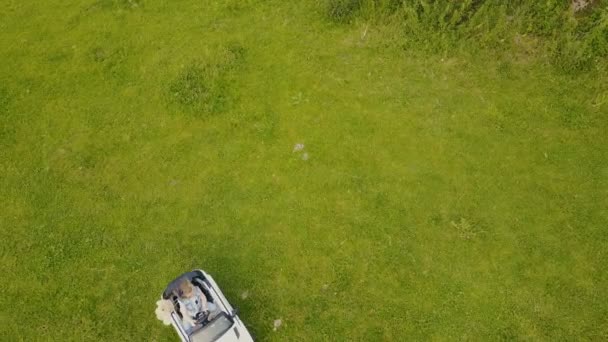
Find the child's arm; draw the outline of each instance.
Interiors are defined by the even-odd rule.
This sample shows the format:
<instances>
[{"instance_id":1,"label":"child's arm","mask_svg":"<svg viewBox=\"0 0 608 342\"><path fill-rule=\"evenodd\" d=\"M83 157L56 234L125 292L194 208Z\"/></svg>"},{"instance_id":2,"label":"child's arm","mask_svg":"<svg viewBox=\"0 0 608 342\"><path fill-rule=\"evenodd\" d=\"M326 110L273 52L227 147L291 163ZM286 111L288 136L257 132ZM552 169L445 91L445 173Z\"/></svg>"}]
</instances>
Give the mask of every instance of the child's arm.
<instances>
[{"instance_id":1,"label":"child's arm","mask_svg":"<svg viewBox=\"0 0 608 342\"><path fill-rule=\"evenodd\" d=\"M202 311L204 312L209 311L206 297L203 292L199 289L197 287L199 299L201 301Z\"/></svg>"},{"instance_id":2,"label":"child's arm","mask_svg":"<svg viewBox=\"0 0 608 342\"><path fill-rule=\"evenodd\" d=\"M196 322L192 319L192 316L188 310L182 305L180 305L180 311L182 315L183 320L189 323L190 323L190 325L194 326Z\"/></svg>"}]
</instances>

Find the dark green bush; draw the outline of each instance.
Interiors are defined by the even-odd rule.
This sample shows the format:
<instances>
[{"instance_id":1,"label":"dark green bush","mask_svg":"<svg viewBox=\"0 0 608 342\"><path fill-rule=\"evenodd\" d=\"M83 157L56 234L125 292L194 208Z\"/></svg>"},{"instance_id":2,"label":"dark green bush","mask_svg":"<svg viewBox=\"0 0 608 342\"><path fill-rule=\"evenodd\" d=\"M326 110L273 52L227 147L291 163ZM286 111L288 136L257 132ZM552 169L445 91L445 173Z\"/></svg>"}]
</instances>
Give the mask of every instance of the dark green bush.
<instances>
[{"instance_id":1,"label":"dark green bush","mask_svg":"<svg viewBox=\"0 0 608 342\"><path fill-rule=\"evenodd\" d=\"M197 65L191 65L181 72L173 82L170 87L170 91L176 102L182 105L193 107L203 105L211 95L210 89L208 85L211 81L208 76L209 76L207 70Z\"/></svg>"},{"instance_id":2,"label":"dark green bush","mask_svg":"<svg viewBox=\"0 0 608 342\"><path fill-rule=\"evenodd\" d=\"M230 103L234 101L234 95L230 91L229 83L237 77L239 69L244 63L246 49L238 43L234 43L218 48L214 60L205 63L195 62L183 69L170 84L168 90L170 102L179 105L182 110L195 116L200 117L225 111Z\"/></svg>"}]
</instances>

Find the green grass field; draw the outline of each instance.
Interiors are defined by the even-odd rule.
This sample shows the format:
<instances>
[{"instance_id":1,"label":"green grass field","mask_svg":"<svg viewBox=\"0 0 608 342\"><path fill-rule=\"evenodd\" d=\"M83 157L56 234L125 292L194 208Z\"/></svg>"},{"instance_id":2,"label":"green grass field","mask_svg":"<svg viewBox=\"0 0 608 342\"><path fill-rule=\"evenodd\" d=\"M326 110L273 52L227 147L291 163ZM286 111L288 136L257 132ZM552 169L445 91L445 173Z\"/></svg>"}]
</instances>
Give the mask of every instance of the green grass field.
<instances>
[{"instance_id":1,"label":"green grass field","mask_svg":"<svg viewBox=\"0 0 608 342\"><path fill-rule=\"evenodd\" d=\"M181 272L200 267L212 274L258 339L274 341L525 340L608 340L608 93L598 91L606 82L593 73L565 74L524 54L503 55L486 51L453 54L403 50L392 27L357 20L345 25L326 20L316 1L146 1L142 0L32 1L3 0L0 12L0 205L1 270L0 341L174 341L177 335L154 318L155 303L167 283ZM283 326L273 332L273 320L282 318ZM304 150L293 152L295 144L304 144Z\"/></svg>"}]
</instances>

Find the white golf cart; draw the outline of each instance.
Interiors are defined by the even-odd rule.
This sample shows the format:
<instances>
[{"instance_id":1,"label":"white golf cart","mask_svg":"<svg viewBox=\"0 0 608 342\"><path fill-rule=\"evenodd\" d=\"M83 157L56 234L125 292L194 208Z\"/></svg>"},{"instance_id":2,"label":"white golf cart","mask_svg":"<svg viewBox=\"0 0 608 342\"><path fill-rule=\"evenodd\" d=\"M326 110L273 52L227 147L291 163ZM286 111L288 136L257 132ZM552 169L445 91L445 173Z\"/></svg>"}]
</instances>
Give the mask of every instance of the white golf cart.
<instances>
[{"instance_id":1,"label":"white golf cart","mask_svg":"<svg viewBox=\"0 0 608 342\"><path fill-rule=\"evenodd\" d=\"M208 274L201 270L196 270L185 273L178 277L169 284L163 293L161 299L173 302L174 309L171 315L171 323L178 334L182 342L252 342L253 339L244 324L237 315L237 310L234 309L227 300L212 277ZM184 280L187 280L200 289L206 297L208 302L214 303L217 309L212 318L206 316L196 320L198 324L189 332L184 329L176 293L179 286Z\"/></svg>"}]
</instances>

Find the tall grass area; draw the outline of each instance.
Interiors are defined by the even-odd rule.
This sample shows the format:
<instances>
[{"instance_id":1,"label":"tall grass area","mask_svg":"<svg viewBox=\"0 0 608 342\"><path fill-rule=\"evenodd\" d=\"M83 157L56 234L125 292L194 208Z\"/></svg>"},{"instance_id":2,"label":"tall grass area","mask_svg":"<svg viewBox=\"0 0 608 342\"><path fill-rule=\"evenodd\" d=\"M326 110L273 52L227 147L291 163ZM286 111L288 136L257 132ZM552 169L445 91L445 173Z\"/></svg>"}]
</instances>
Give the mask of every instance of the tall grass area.
<instances>
[{"instance_id":1,"label":"tall grass area","mask_svg":"<svg viewBox=\"0 0 608 342\"><path fill-rule=\"evenodd\" d=\"M363 24L368 29L369 25L381 28L387 45L397 46L407 54L439 54L447 57L455 55L465 56L469 59L498 59L506 71L513 65L544 64L551 67L552 71L569 75L584 81L592 96L588 103L596 108L608 108L608 35L608 0L555 0L539 1L463 0L459 1L415 0L319 0L325 16L330 22L341 25Z\"/></svg>"},{"instance_id":2,"label":"tall grass area","mask_svg":"<svg viewBox=\"0 0 608 342\"><path fill-rule=\"evenodd\" d=\"M512 52L519 52L548 61L566 72L577 72L584 71L605 72L608 52L608 1L575 1L559 0L537 1L513 0L514 1L487 0L438 1L431 0L325 0L325 10L329 19L336 22L344 23L358 19L377 22L396 24L400 32L401 44L408 49L424 49L443 52L475 48L490 48L495 51Z\"/></svg>"}]
</instances>

